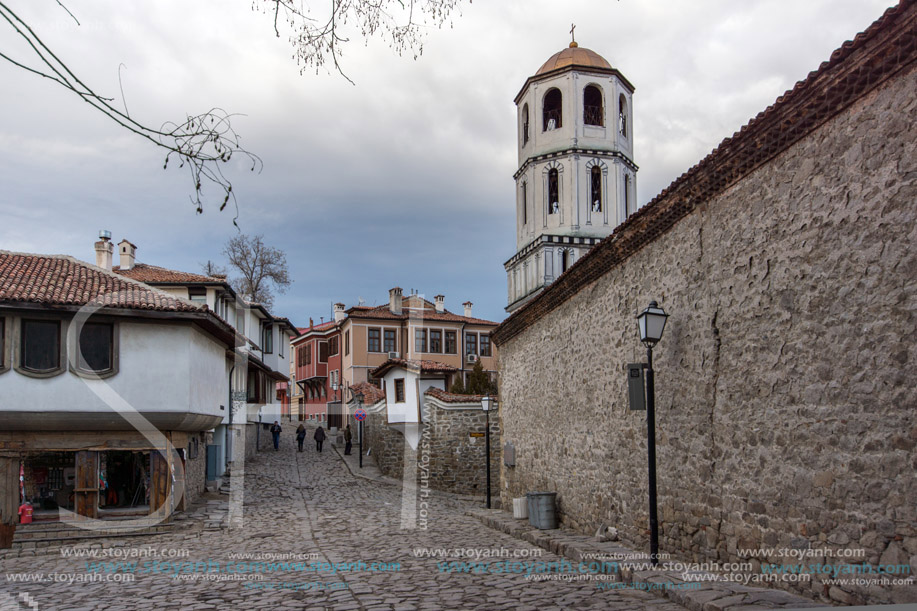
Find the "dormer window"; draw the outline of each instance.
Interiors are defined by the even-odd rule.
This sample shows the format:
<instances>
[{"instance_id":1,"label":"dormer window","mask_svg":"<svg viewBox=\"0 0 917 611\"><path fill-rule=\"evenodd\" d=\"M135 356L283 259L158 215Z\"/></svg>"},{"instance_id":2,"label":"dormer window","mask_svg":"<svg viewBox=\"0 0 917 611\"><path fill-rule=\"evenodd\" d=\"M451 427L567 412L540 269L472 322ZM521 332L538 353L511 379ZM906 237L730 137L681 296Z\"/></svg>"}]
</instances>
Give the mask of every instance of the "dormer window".
<instances>
[{"instance_id":1,"label":"dormer window","mask_svg":"<svg viewBox=\"0 0 917 611\"><path fill-rule=\"evenodd\" d=\"M562 95L559 89L551 88L544 97L543 110L543 131L550 131L562 127Z\"/></svg>"},{"instance_id":2,"label":"dormer window","mask_svg":"<svg viewBox=\"0 0 917 611\"><path fill-rule=\"evenodd\" d=\"M584 99L583 114L584 124L589 125L604 126L604 111L601 91L595 85L588 85L584 91Z\"/></svg>"}]
</instances>

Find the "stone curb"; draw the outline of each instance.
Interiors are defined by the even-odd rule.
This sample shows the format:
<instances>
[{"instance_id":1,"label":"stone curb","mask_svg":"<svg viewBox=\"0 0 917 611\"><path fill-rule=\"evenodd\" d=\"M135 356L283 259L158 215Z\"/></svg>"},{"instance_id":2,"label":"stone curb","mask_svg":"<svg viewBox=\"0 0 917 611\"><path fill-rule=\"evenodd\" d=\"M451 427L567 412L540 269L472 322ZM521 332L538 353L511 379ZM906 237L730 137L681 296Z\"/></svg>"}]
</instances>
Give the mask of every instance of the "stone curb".
<instances>
[{"instance_id":1,"label":"stone curb","mask_svg":"<svg viewBox=\"0 0 917 611\"><path fill-rule=\"evenodd\" d=\"M769 609L831 609L809 599L780 590L747 586L729 582L692 580L701 586L697 589L681 589L668 587L664 584L686 584L681 572L657 570L637 570L626 562L648 562L648 555L626 548L615 542L600 542L591 537L563 529L541 530L534 528L526 521L513 518L511 513L500 511L470 510L465 513L480 520L489 527L576 562L593 561L603 558L614 561L614 568L603 572L614 576L618 582L641 585L643 590L663 596L693 611L753 611ZM690 574L702 579L713 574L695 571Z\"/></svg>"}]
</instances>

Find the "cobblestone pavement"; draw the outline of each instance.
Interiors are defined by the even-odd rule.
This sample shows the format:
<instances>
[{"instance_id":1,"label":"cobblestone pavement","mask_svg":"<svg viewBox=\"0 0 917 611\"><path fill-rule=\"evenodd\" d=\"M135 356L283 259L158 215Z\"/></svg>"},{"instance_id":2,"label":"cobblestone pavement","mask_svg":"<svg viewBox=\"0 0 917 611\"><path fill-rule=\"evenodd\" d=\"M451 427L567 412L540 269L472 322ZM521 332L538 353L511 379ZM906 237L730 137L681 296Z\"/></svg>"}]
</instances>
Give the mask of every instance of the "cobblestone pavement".
<instances>
[{"instance_id":1,"label":"cobblestone pavement","mask_svg":"<svg viewBox=\"0 0 917 611\"><path fill-rule=\"evenodd\" d=\"M434 492L429 498L427 529L401 529L402 489L388 482L355 477L329 443L319 455L312 446L302 453L296 452L293 436L284 434L280 452L264 451L246 466L244 528L224 528L228 497L213 498L176 524L174 531L155 536L106 539L78 544L79 548L99 549L99 558L64 557L60 546L1 555L0 607L30 609L246 609L310 608L339 610L412 609L547 609L676 610L684 608L646 591L602 589L594 579L572 581L527 579L524 571L568 561L489 528L464 512L478 505ZM418 557L418 548L459 549L499 550L508 557L452 558ZM489 572L441 571L441 562L485 562ZM10 577L23 573L46 578L44 583L11 582ZM301 559L269 559L267 554L303 554ZM150 545L157 554L131 558L122 555L145 552ZM261 554L260 558L240 560L241 554ZM566 576L580 576L570 567L562 570ZM168 558L168 553L188 554L184 558ZM324 566L311 563L335 563L337 570ZM138 562L132 573L125 563ZM115 581L133 577L132 583Z\"/></svg>"}]
</instances>

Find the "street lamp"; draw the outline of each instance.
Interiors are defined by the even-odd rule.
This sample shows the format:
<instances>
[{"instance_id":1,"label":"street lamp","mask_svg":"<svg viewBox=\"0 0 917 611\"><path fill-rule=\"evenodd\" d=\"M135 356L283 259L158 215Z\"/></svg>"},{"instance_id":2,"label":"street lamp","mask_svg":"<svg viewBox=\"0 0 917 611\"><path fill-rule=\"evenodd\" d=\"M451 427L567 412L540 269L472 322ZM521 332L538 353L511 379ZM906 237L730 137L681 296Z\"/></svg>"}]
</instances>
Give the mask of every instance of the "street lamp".
<instances>
[{"instance_id":1,"label":"street lamp","mask_svg":"<svg viewBox=\"0 0 917 611\"><path fill-rule=\"evenodd\" d=\"M659 549L658 540L658 532L656 476L655 429L654 393L654 371L652 365L652 349L661 338L668 316L656 301L651 301L648 307L637 316L640 338L641 342L647 347L646 382L647 414L648 468L650 539L650 556L652 565L657 566Z\"/></svg>"},{"instance_id":2,"label":"street lamp","mask_svg":"<svg viewBox=\"0 0 917 611\"><path fill-rule=\"evenodd\" d=\"M486 463L486 508L491 509L491 473L490 428L489 414L491 410L495 409L497 403L496 398L490 395L486 395L481 399L482 408L486 417L485 441Z\"/></svg>"},{"instance_id":3,"label":"street lamp","mask_svg":"<svg viewBox=\"0 0 917 611\"><path fill-rule=\"evenodd\" d=\"M359 468L362 468L363 458L363 447L364 425L365 416L363 419L359 419ZM363 408L364 400L364 395L360 392L356 392L352 390L353 397L357 406L357 412Z\"/></svg>"}]
</instances>

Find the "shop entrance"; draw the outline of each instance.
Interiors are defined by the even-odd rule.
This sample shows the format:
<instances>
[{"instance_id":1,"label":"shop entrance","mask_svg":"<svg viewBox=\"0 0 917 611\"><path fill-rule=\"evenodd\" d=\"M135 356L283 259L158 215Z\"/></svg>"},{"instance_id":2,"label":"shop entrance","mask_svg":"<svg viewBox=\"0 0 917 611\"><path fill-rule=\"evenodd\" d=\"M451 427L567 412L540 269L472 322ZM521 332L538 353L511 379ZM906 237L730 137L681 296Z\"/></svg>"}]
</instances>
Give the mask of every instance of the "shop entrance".
<instances>
[{"instance_id":1,"label":"shop entrance","mask_svg":"<svg viewBox=\"0 0 917 611\"><path fill-rule=\"evenodd\" d=\"M145 514L149 512L150 478L150 451L107 451L100 453L99 480L99 505L104 514L141 512Z\"/></svg>"},{"instance_id":2,"label":"shop entrance","mask_svg":"<svg viewBox=\"0 0 917 611\"><path fill-rule=\"evenodd\" d=\"M74 510L75 464L75 454L71 452L45 452L26 455L20 464L20 502L29 502L33 508L35 521L52 517L56 518L58 508Z\"/></svg>"}]
</instances>

